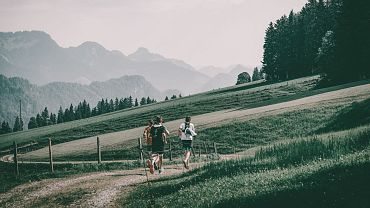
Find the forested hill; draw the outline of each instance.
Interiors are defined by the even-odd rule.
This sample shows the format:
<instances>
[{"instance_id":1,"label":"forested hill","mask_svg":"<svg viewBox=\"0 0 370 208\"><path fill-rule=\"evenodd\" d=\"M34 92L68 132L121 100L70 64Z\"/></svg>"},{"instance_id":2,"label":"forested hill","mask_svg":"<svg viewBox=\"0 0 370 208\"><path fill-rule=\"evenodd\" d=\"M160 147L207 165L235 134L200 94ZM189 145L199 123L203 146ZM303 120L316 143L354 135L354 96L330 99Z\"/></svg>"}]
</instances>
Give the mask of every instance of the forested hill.
<instances>
[{"instance_id":1,"label":"forested hill","mask_svg":"<svg viewBox=\"0 0 370 208\"><path fill-rule=\"evenodd\" d=\"M136 75L130 76L124 76L117 79L113 79L103 82L93 82L89 85L84 85L72 83L55 82L40 87L31 83L25 79L16 77L8 78L0 74L0 122L5 121L12 125L14 122L16 116L19 115L19 100L22 100L22 115L25 126L31 116L34 116L41 111L44 107L48 107L49 111L56 113L60 106L63 108L68 107L71 103L75 106L81 101L85 100L93 106L95 106L99 100L107 98L109 99L117 97L119 98L131 96L138 99L148 96L159 100L163 100L165 96L173 95L163 93L155 88L141 76Z\"/></svg>"},{"instance_id":2,"label":"forested hill","mask_svg":"<svg viewBox=\"0 0 370 208\"><path fill-rule=\"evenodd\" d=\"M335 83L352 81L362 79L370 78L370 2L362 0L311 0L297 13L291 12L288 16L284 15L274 23L271 22L266 31L264 47L263 66L263 72L267 74L267 80L282 80L295 78L319 73L328 75L328 79Z\"/></svg>"}]
</instances>

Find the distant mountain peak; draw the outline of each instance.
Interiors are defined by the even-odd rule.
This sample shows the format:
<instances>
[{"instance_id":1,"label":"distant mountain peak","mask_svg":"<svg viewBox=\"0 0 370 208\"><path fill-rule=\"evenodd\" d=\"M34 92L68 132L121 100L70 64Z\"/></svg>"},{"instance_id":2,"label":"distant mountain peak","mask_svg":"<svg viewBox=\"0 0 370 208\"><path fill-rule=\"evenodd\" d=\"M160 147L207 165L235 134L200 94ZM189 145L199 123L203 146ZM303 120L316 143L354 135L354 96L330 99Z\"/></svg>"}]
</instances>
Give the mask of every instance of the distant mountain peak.
<instances>
[{"instance_id":1,"label":"distant mountain peak","mask_svg":"<svg viewBox=\"0 0 370 208\"><path fill-rule=\"evenodd\" d=\"M78 46L80 48L84 48L95 49L106 50L103 46L98 43L91 41L87 41Z\"/></svg>"},{"instance_id":2,"label":"distant mountain peak","mask_svg":"<svg viewBox=\"0 0 370 208\"><path fill-rule=\"evenodd\" d=\"M167 59L161 55L153 53L151 53L148 49L143 47L139 47L136 51L128 56L131 60L138 61L161 61Z\"/></svg>"},{"instance_id":3,"label":"distant mountain peak","mask_svg":"<svg viewBox=\"0 0 370 208\"><path fill-rule=\"evenodd\" d=\"M136 51L135 53L141 53L139 54L146 53L150 53L148 49L143 47L139 47Z\"/></svg>"}]
</instances>

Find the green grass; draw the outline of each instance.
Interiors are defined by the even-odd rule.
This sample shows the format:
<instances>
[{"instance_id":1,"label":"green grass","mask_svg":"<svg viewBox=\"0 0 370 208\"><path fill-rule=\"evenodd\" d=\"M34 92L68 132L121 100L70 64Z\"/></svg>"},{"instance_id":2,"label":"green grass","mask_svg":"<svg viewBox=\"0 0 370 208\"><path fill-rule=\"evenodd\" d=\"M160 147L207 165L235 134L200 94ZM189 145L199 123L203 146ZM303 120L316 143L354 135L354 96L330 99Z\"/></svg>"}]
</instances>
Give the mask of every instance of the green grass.
<instances>
[{"instance_id":1,"label":"green grass","mask_svg":"<svg viewBox=\"0 0 370 208\"><path fill-rule=\"evenodd\" d=\"M271 102L263 103L263 102L284 97L312 89L317 81L318 77L310 77L290 81L287 86L286 82L269 85L259 86L242 90L234 90L245 87L241 86L231 87L235 92L223 92L223 89L189 96L173 100L110 113L90 118L39 128L9 134L0 136L0 150L7 150L15 140L20 146L35 142L34 148L38 148L46 145L46 139L52 136L54 143L59 143L111 132L126 130L145 125L147 120L155 115L161 115L168 121L183 118L184 114L197 115L220 110L236 108L246 108L267 105ZM286 101L286 97L282 100L275 100L274 102Z\"/></svg>"},{"instance_id":2,"label":"green grass","mask_svg":"<svg viewBox=\"0 0 370 208\"><path fill-rule=\"evenodd\" d=\"M356 204L360 207L367 207L370 203L367 197L370 190L365 184L369 184L370 178L368 172L370 168L370 153L369 144L370 126L360 128L330 135L323 135L320 139L314 138L307 138L308 145L304 142L281 144L278 148L268 147L265 152L261 151L258 158L250 158L238 160L212 163L201 168L179 176L157 180L149 187L140 186L129 196L128 201L121 201L121 206L134 207L147 207L151 206L162 207L250 207L268 207L272 204L281 207L346 207L350 204ZM317 149L323 146L331 150L331 154L321 154ZM276 163L276 159L284 155L283 163ZM344 144L347 147L339 147ZM269 154L272 150L275 154ZM297 160L299 153L301 157Z\"/></svg>"},{"instance_id":3,"label":"green grass","mask_svg":"<svg viewBox=\"0 0 370 208\"><path fill-rule=\"evenodd\" d=\"M345 84L328 88L312 90L317 82L317 77L309 77L285 82L265 85L243 90L238 90L238 86L202 93L173 100L125 110L106 114L91 118L44 127L0 136L0 150L8 150L14 140L21 146L33 143L32 149L38 149L47 146L47 138L53 138L53 143L56 144L107 133L125 130L145 125L147 120L155 115L161 115L168 121L183 118L184 114L197 115L220 110L240 108L244 109L264 106L277 103L284 102L305 97L322 93L369 83L369 80ZM235 89L231 92L223 92L224 89ZM22 151L28 151L28 147Z\"/></svg>"},{"instance_id":4,"label":"green grass","mask_svg":"<svg viewBox=\"0 0 370 208\"><path fill-rule=\"evenodd\" d=\"M330 125L331 120L341 111L352 104L349 100L339 102L323 104L318 106L300 110L295 110L290 112L258 118L243 122L235 122L215 127L199 130L194 144L196 153L199 151L199 146L206 142L208 152L213 152L213 142L217 142L217 149L219 154L228 154L241 151L253 147L266 144L270 142L288 139L301 136L306 136L315 134L318 130ZM137 141L128 144L103 151L102 156L103 160L138 159ZM81 160L96 160L96 152L89 154L68 155L63 157L56 158L56 160L66 161ZM173 148L173 157L181 157L182 153L181 144L176 137L171 137ZM165 157L169 158L169 152L165 152ZM170 149L167 144L166 149ZM204 149L202 145L203 154Z\"/></svg>"},{"instance_id":5,"label":"green grass","mask_svg":"<svg viewBox=\"0 0 370 208\"><path fill-rule=\"evenodd\" d=\"M370 122L370 98L360 102L353 102L350 107L345 108L339 112L338 113L334 119L330 122L330 124L319 130L319 132L332 131L336 131L336 130L352 128L361 125L369 124Z\"/></svg>"}]
</instances>

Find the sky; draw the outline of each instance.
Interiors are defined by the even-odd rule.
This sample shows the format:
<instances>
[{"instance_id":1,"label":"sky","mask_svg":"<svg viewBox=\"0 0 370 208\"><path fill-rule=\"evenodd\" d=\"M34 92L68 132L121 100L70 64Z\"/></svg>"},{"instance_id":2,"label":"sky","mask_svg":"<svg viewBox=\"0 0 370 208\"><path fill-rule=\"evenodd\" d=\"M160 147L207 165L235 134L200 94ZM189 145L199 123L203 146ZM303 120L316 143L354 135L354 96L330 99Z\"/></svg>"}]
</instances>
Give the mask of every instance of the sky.
<instances>
[{"instance_id":1,"label":"sky","mask_svg":"<svg viewBox=\"0 0 370 208\"><path fill-rule=\"evenodd\" d=\"M303 0L52 0L0 0L0 32L11 32L27 30L39 30L47 32L60 46L65 47L77 46L86 41L92 41L97 42L109 50L119 50L127 55L135 52L137 48L142 47L148 48L151 52L158 53L167 57L180 59L196 67L211 65L223 67L235 64L241 64L252 67L261 65L263 50L264 34L269 22L274 21L292 10L299 11L307 1Z\"/></svg>"}]
</instances>

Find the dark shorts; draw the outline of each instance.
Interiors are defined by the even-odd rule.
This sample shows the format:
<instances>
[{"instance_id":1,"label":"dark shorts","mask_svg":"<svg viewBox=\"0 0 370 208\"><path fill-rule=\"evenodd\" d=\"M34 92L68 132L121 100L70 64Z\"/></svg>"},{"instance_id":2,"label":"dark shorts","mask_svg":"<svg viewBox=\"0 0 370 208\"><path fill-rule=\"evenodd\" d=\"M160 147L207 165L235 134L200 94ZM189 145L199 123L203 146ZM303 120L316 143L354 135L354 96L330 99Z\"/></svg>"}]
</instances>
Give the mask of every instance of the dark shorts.
<instances>
[{"instance_id":1,"label":"dark shorts","mask_svg":"<svg viewBox=\"0 0 370 208\"><path fill-rule=\"evenodd\" d=\"M153 154L163 154L164 152L164 145L153 145L152 148L152 150L151 150Z\"/></svg>"},{"instance_id":2,"label":"dark shorts","mask_svg":"<svg viewBox=\"0 0 370 208\"><path fill-rule=\"evenodd\" d=\"M182 140L182 142L183 150L190 151L191 151L192 147L192 140Z\"/></svg>"}]
</instances>

